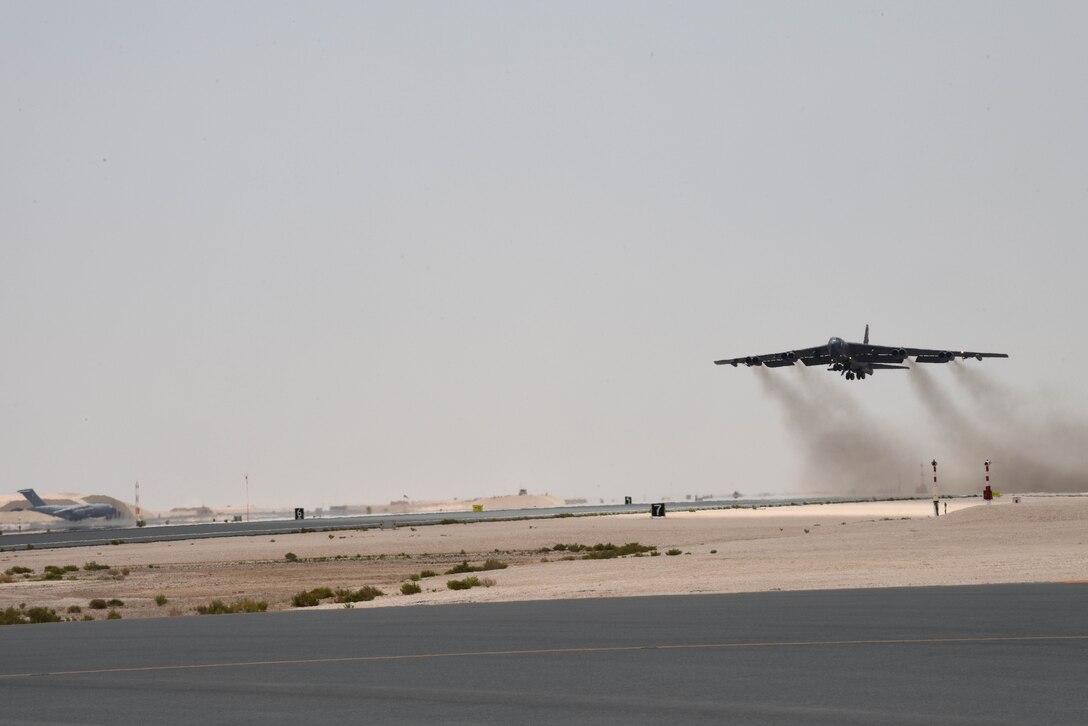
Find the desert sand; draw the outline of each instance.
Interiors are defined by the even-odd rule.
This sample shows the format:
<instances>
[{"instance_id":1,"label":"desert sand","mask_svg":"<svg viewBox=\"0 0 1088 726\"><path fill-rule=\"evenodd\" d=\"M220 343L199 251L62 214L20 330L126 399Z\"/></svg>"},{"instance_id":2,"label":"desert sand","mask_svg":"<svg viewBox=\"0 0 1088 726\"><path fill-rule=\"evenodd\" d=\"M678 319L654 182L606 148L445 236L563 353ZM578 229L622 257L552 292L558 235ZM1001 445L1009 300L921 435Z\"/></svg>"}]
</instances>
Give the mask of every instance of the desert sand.
<instances>
[{"instance_id":1,"label":"desert sand","mask_svg":"<svg viewBox=\"0 0 1088 726\"><path fill-rule=\"evenodd\" d=\"M930 500L786 506L695 511L673 510L661 520L647 514L577 517L261 536L0 553L0 573L16 565L34 569L27 577L16 573L0 584L0 609L10 606L82 607L82 613L103 617L105 612L86 609L90 598L120 599L123 618L194 614L194 608L215 598L231 601L243 597L267 602L269 610L290 610L292 594L317 587L354 588L372 584L387 594L372 601L355 603L356 608L478 602L679 594L1088 580L1088 497L1022 497L1018 504L1009 495L989 505L975 499L950 500L947 515L935 518ZM662 555L586 561L553 548L557 544L653 544ZM466 576L441 574L463 560L479 565L486 557L501 560L509 567L476 574L491 585L453 591L445 583ZM423 592L403 596L400 585L425 569L439 574L419 580ZM61 580L41 580L46 565L81 567ZM110 569L89 571L81 566L90 561L108 565ZM167 603L156 606L155 595L165 595ZM343 607L327 601L320 608Z\"/></svg>"}]
</instances>

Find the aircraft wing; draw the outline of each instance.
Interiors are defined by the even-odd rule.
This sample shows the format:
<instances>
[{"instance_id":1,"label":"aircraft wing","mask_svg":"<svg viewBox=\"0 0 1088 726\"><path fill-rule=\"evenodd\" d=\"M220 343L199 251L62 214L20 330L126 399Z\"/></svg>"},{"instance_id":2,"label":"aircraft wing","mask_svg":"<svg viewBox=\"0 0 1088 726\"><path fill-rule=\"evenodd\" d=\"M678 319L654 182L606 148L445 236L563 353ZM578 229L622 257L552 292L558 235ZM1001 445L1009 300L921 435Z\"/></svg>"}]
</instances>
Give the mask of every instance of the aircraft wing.
<instances>
[{"instance_id":1,"label":"aircraft wing","mask_svg":"<svg viewBox=\"0 0 1088 726\"><path fill-rule=\"evenodd\" d=\"M793 365L799 360L807 366L830 364L830 353L827 345L809 348L791 350L777 353L718 360L713 362L717 365L731 365L735 367L741 364L748 366L754 366L781 367Z\"/></svg>"},{"instance_id":2,"label":"aircraft wing","mask_svg":"<svg viewBox=\"0 0 1088 726\"><path fill-rule=\"evenodd\" d=\"M908 357L913 357L917 363L945 363L957 358L963 359L972 358L980 360L984 358L1007 358L1009 354L1001 353L990 353L970 351L958 351L948 350L851 344L851 351L855 360L871 363L901 363Z\"/></svg>"}]
</instances>

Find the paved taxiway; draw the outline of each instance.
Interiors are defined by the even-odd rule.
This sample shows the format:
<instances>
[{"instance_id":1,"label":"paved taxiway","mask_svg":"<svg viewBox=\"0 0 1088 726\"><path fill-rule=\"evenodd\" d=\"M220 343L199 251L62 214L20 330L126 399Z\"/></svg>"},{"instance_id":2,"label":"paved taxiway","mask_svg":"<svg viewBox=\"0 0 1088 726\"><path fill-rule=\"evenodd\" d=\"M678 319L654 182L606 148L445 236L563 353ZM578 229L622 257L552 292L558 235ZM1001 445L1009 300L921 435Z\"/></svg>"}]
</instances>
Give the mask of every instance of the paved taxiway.
<instances>
[{"instance_id":1,"label":"paved taxiway","mask_svg":"<svg viewBox=\"0 0 1088 726\"><path fill-rule=\"evenodd\" d=\"M361 723L537 723L658 724L662 722L756 724L1081 724L1088 709L1083 680L1088 659L1088 584L1053 584L869 590L790 592L342 610L0 627L0 721L13 724L80 723L234 724Z\"/></svg>"}]
</instances>

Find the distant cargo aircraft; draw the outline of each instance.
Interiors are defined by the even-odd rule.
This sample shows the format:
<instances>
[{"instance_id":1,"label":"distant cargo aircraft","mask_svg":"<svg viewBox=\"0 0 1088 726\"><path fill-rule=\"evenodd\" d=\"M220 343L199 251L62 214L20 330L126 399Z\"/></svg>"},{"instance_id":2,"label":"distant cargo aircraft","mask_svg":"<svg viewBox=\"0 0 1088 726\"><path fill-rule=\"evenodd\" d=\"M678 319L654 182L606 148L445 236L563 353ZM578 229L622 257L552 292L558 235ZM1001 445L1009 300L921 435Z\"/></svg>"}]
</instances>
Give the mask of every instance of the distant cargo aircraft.
<instances>
[{"instance_id":1,"label":"distant cargo aircraft","mask_svg":"<svg viewBox=\"0 0 1088 726\"><path fill-rule=\"evenodd\" d=\"M31 510L73 521L77 521L88 518L114 518L119 516L117 509L111 505L98 503L91 504L47 505L33 489L18 490L32 505Z\"/></svg>"},{"instance_id":2,"label":"distant cargo aircraft","mask_svg":"<svg viewBox=\"0 0 1088 726\"><path fill-rule=\"evenodd\" d=\"M848 380L863 379L878 369L905 369L909 367L901 364L909 357L913 357L916 363L946 363L956 358L966 359L1007 358L1006 353L989 353L870 345L869 340L869 326L866 325L863 343L851 343L837 337L831 337L826 345L771 354L719 360L713 362L717 365L737 365L777 367L790 366L799 360L807 366L829 365L828 371L837 371Z\"/></svg>"}]
</instances>

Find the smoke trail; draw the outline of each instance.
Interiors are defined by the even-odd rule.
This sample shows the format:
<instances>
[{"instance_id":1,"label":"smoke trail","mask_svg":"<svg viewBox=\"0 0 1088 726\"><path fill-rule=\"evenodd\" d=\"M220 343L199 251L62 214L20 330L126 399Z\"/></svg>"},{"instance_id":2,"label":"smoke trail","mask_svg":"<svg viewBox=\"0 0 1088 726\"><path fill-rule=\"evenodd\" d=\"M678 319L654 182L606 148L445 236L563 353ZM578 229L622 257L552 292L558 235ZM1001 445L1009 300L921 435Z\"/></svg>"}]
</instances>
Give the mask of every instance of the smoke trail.
<instances>
[{"instance_id":1,"label":"smoke trail","mask_svg":"<svg viewBox=\"0 0 1088 726\"><path fill-rule=\"evenodd\" d=\"M765 391L778 401L791 434L805 446L806 459L804 483L808 490L837 494L862 495L898 493L900 484L896 473L910 457L904 456L904 447L886 434L882 424L863 411L854 399L834 381L797 369L798 384L788 383L785 375L770 373L759 367L757 374Z\"/></svg>"},{"instance_id":2,"label":"smoke trail","mask_svg":"<svg viewBox=\"0 0 1088 726\"><path fill-rule=\"evenodd\" d=\"M958 459L971 458L978 460L979 473L966 479L981 482L982 459L994 459L994 488L1020 491L1055 492L1084 491L1088 486L1088 457L1082 447L1088 436L1088 422L1058 410L1054 405L1035 406L1032 398L999 383L978 371L959 364L949 364L968 395L971 408L967 411L936 385L929 372L915 365L910 374L914 388Z\"/></svg>"},{"instance_id":3,"label":"smoke trail","mask_svg":"<svg viewBox=\"0 0 1088 726\"><path fill-rule=\"evenodd\" d=\"M977 423L972 422L969 416L943 391L939 387L923 364L917 364L910 369L908 377L915 392L935 421L956 448L965 448L985 450L991 448L992 444L979 430Z\"/></svg>"},{"instance_id":4,"label":"smoke trail","mask_svg":"<svg viewBox=\"0 0 1088 726\"><path fill-rule=\"evenodd\" d=\"M988 374L977 366L970 366L959 360L955 360L948 365L958 382L969 395L977 409L989 419L1006 419L1013 415L1018 409L1022 410L1024 403L1018 394L1010 389L1004 389Z\"/></svg>"}]
</instances>

